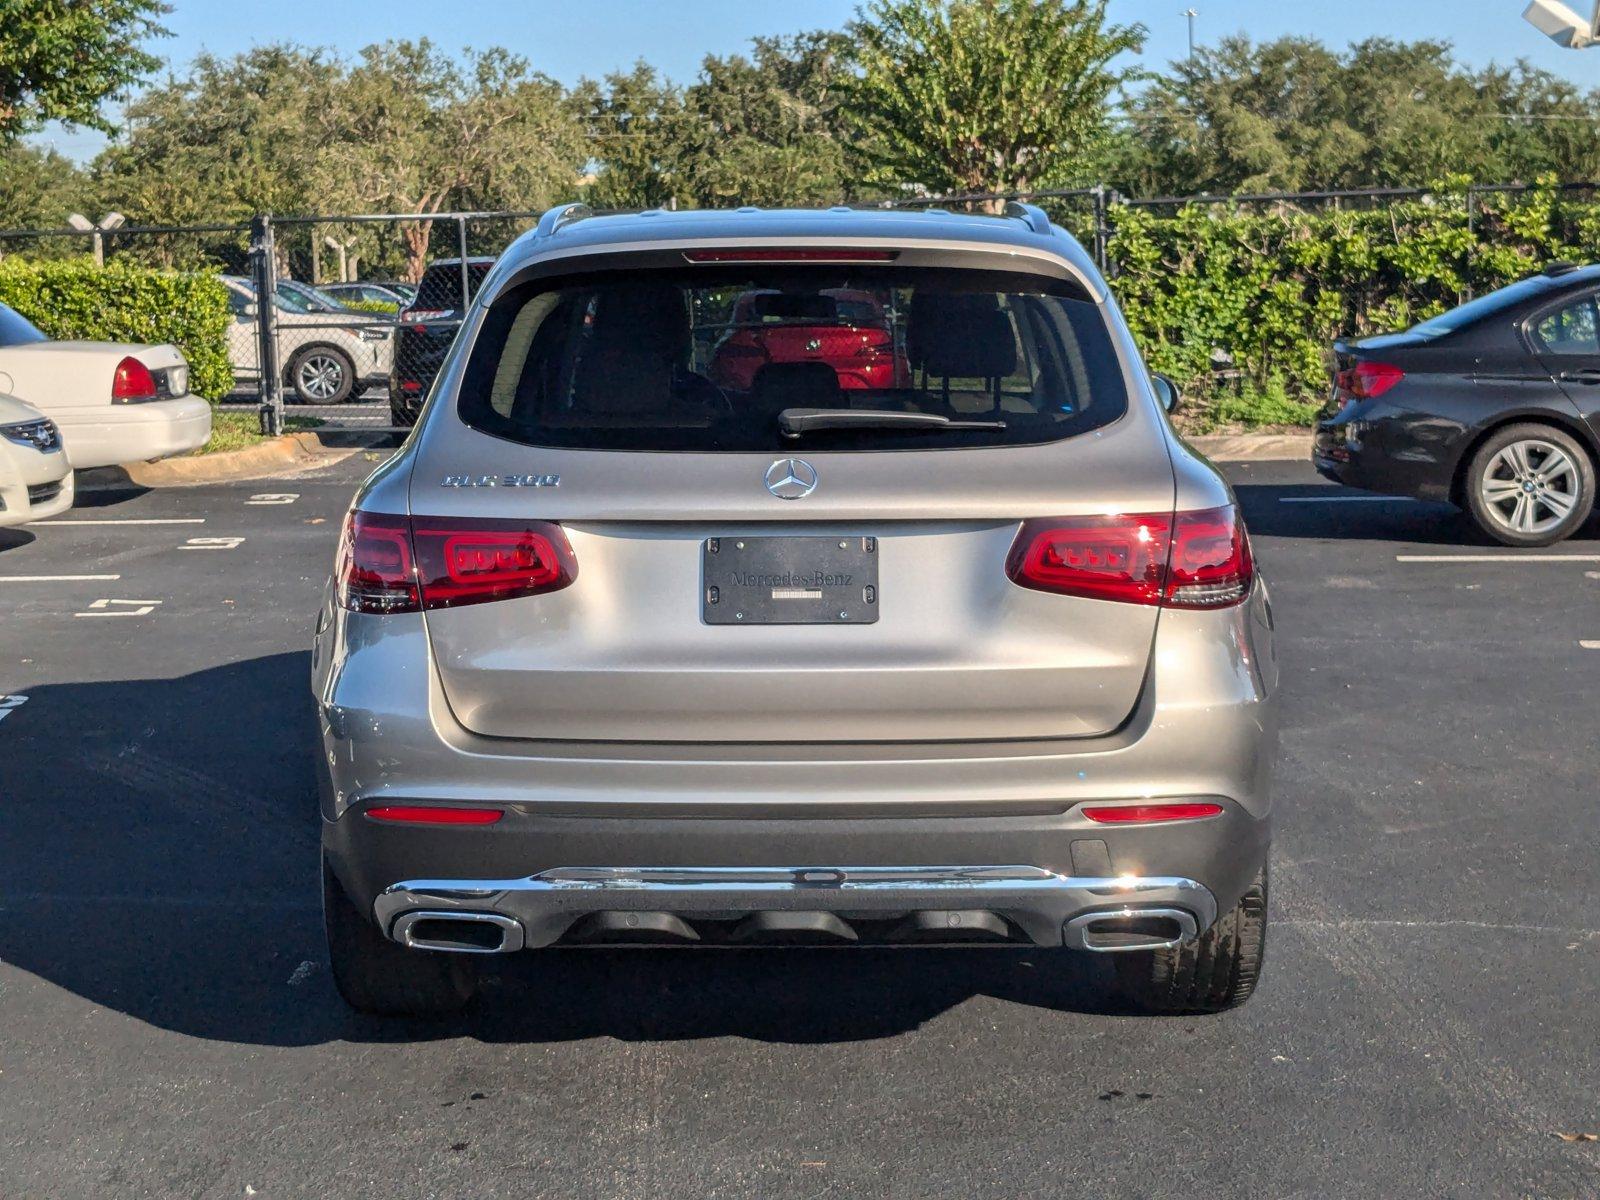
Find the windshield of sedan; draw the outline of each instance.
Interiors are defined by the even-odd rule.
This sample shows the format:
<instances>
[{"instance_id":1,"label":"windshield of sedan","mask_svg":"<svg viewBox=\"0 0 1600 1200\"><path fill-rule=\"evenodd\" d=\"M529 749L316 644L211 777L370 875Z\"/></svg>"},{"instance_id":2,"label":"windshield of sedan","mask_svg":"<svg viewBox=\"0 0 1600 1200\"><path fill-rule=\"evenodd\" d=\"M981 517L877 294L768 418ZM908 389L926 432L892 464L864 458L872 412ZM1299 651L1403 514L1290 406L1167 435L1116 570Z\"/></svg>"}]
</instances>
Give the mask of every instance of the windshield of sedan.
<instances>
[{"instance_id":1,"label":"windshield of sedan","mask_svg":"<svg viewBox=\"0 0 1600 1200\"><path fill-rule=\"evenodd\" d=\"M968 270L869 267L707 266L581 277L514 288L494 303L473 345L459 400L461 419L483 431L530 444L594 449L777 452L801 437L854 450L956 447L1049 442L1097 428L1123 415L1128 404L1121 365L1100 309L1044 276ZM810 416L803 435L785 413L834 413L857 413L849 420Z\"/></svg>"},{"instance_id":2,"label":"windshield of sedan","mask_svg":"<svg viewBox=\"0 0 1600 1200\"><path fill-rule=\"evenodd\" d=\"M0 348L14 347L48 340L47 336L25 318L4 304L0 304Z\"/></svg>"},{"instance_id":3,"label":"windshield of sedan","mask_svg":"<svg viewBox=\"0 0 1600 1200\"><path fill-rule=\"evenodd\" d=\"M280 307L288 311L299 313L322 313L351 311L336 299L309 286L292 281L282 280L276 286L275 297Z\"/></svg>"}]
</instances>

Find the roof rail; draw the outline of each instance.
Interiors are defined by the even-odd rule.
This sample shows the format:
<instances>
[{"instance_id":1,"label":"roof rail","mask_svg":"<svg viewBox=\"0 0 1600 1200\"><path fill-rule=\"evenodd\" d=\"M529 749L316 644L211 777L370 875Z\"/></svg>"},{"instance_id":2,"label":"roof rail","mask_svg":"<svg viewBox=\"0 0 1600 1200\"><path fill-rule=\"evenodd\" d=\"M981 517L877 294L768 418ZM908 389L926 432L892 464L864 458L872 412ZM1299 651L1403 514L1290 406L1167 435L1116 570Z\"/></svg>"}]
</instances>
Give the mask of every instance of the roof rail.
<instances>
[{"instance_id":1,"label":"roof rail","mask_svg":"<svg viewBox=\"0 0 1600 1200\"><path fill-rule=\"evenodd\" d=\"M1049 236L1053 233L1050 221L1044 210L1037 206L1013 200L1006 203L1004 210L1005 216L1023 220L1033 232L1042 236Z\"/></svg>"},{"instance_id":2,"label":"roof rail","mask_svg":"<svg viewBox=\"0 0 1600 1200\"><path fill-rule=\"evenodd\" d=\"M551 236L565 225L594 215L592 208L588 205L580 202L573 202L552 207L543 214L536 229L536 237L543 238Z\"/></svg>"}]
</instances>

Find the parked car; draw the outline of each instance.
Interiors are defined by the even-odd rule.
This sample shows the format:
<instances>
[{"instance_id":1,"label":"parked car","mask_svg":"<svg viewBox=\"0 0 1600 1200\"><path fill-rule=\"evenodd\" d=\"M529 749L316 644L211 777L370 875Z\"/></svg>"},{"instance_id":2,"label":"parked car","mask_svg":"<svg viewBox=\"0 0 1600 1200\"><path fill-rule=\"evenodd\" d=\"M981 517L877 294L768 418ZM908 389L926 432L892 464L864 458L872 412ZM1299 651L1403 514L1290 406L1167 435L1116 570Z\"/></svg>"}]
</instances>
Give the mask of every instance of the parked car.
<instances>
[{"instance_id":1,"label":"parked car","mask_svg":"<svg viewBox=\"0 0 1600 1200\"><path fill-rule=\"evenodd\" d=\"M324 294L348 306L352 301L358 305L381 306L388 312L397 313L411 301L416 289L401 290L402 285L350 282L325 284L318 289Z\"/></svg>"},{"instance_id":2,"label":"parked car","mask_svg":"<svg viewBox=\"0 0 1600 1200\"><path fill-rule=\"evenodd\" d=\"M307 285L281 280L276 291L277 354L285 385L295 399L304 404L337 404L358 396L364 389L387 381L392 361L394 322L379 315L352 311ZM256 385L261 377L255 288L249 279L224 275L235 323L229 339L229 355L236 381L247 386Z\"/></svg>"},{"instance_id":3,"label":"parked car","mask_svg":"<svg viewBox=\"0 0 1600 1200\"><path fill-rule=\"evenodd\" d=\"M390 402L393 424L404 427L413 425L459 325L461 312L482 283L495 259L469 257L464 281L460 258L436 260L426 271L411 302L399 314L390 384Z\"/></svg>"},{"instance_id":4,"label":"parked car","mask_svg":"<svg viewBox=\"0 0 1600 1200\"><path fill-rule=\"evenodd\" d=\"M719 386L750 392L760 372L771 364L819 363L833 371L840 389L893 389L910 376L903 348L895 345L894 329L879 297L861 290L831 289L823 294L769 290L742 294L735 303L726 335L717 343L708 374Z\"/></svg>"},{"instance_id":5,"label":"parked car","mask_svg":"<svg viewBox=\"0 0 1600 1200\"><path fill-rule=\"evenodd\" d=\"M1012 206L1007 217L881 211L690 212L596 217L557 208L507 251L467 316L415 434L356 494L316 626L312 686L319 712L325 916L334 983L355 1008L390 1013L450 1010L471 996L476 955L562 945L979 944L1044 947L1046 972L1110 956L1124 999L1156 1011L1210 1012L1242 1002L1257 984L1267 917L1268 775L1277 679L1270 604L1228 483L1174 435L1130 334L1089 256L1037 208ZM797 295L884 294L911 371L878 387L844 388L816 363L769 364L747 392L714 383L696 317L767 290Z\"/></svg>"},{"instance_id":6,"label":"parked car","mask_svg":"<svg viewBox=\"0 0 1600 1200\"><path fill-rule=\"evenodd\" d=\"M10 527L54 516L72 507L74 500L74 475L57 426L38 410L10 396L0 394L0 527Z\"/></svg>"},{"instance_id":7,"label":"parked car","mask_svg":"<svg viewBox=\"0 0 1600 1200\"><path fill-rule=\"evenodd\" d=\"M1337 482L1373 491L1452 503L1465 510L1485 535L1509 546L1546 546L1572 535L1593 512L1596 494L1596 461L1600 454L1600 342L1596 314L1600 267L1556 264L1541 273L1478 298L1402 332L1335 343L1336 375L1332 399L1314 434L1313 461L1320 473Z\"/></svg>"},{"instance_id":8,"label":"parked car","mask_svg":"<svg viewBox=\"0 0 1600 1200\"><path fill-rule=\"evenodd\" d=\"M9 307L0 303L0 390L38 409L58 426L74 467L80 469L168 457L202 447L210 438L212 414L209 402L189 394L189 365L175 346L52 340Z\"/></svg>"}]
</instances>

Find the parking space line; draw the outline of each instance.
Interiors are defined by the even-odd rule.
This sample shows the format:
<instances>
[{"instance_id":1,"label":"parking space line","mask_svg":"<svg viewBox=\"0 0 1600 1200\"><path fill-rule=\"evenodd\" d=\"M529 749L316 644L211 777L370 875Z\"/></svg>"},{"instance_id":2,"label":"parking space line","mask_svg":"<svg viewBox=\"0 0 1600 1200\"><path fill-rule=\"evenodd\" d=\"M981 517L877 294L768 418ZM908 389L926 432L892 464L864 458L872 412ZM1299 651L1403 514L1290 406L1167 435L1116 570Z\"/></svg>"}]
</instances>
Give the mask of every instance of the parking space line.
<instances>
[{"instance_id":1,"label":"parking space line","mask_svg":"<svg viewBox=\"0 0 1600 1200\"><path fill-rule=\"evenodd\" d=\"M1363 495L1361 496L1313 496L1279 497L1279 503L1335 503L1366 502L1370 503L1385 502L1422 503L1413 497L1382 495Z\"/></svg>"},{"instance_id":2,"label":"parking space line","mask_svg":"<svg viewBox=\"0 0 1600 1200\"><path fill-rule=\"evenodd\" d=\"M119 519L82 519L50 520L31 523L36 526L128 526L198 524L205 523L206 518L121 518Z\"/></svg>"},{"instance_id":3,"label":"parking space line","mask_svg":"<svg viewBox=\"0 0 1600 1200\"><path fill-rule=\"evenodd\" d=\"M0 583L30 583L96 581L120 581L120 574L70 574L64 575L0 576Z\"/></svg>"},{"instance_id":4,"label":"parking space line","mask_svg":"<svg viewBox=\"0 0 1600 1200\"><path fill-rule=\"evenodd\" d=\"M1569 562L1600 562L1600 554L1519 555L1508 553L1501 554L1417 555L1396 555L1396 561L1404 563L1478 563L1533 564Z\"/></svg>"},{"instance_id":5,"label":"parking space line","mask_svg":"<svg viewBox=\"0 0 1600 1200\"><path fill-rule=\"evenodd\" d=\"M1600 650L1600 640L1588 640L1580 639L1578 645L1582 648L1588 650Z\"/></svg>"}]
</instances>

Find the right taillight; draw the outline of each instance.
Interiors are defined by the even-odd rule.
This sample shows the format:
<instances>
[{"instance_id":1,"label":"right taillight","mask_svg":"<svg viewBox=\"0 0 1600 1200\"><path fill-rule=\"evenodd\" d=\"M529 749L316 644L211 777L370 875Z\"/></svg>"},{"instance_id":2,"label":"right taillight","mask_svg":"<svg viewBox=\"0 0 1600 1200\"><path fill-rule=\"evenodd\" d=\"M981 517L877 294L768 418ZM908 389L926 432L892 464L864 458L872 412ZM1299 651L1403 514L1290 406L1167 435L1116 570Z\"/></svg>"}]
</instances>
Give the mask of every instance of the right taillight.
<instances>
[{"instance_id":1,"label":"right taillight","mask_svg":"<svg viewBox=\"0 0 1600 1200\"><path fill-rule=\"evenodd\" d=\"M1404 378L1404 370L1391 364L1363 361L1336 374L1336 385L1342 394L1351 399L1370 399L1383 395Z\"/></svg>"},{"instance_id":2,"label":"right taillight","mask_svg":"<svg viewBox=\"0 0 1600 1200\"><path fill-rule=\"evenodd\" d=\"M576 562L561 527L538 521L407 518L355 511L348 518L339 553L338 588L340 605L352 611L384 614L444 608L551 592L568 586L576 578Z\"/></svg>"},{"instance_id":3,"label":"right taillight","mask_svg":"<svg viewBox=\"0 0 1600 1200\"><path fill-rule=\"evenodd\" d=\"M122 359L114 371L112 387L112 402L117 403L140 403L157 399L159 394L153 373L145 364L136 358L129 356Z\"/></svg>"},{"instance_id":4,"label":"right taillight","mask_svg":"<svg viewBox=\"0 0 1600 1200\"><path fill-rule=\"evenodd\" d=\"M1250 592L1253 564L1245 529L1234 506L1173 514L1127 514L1073 519L1025 521L1008 558L1007 573L1014 583L1037 590L1121 602L1198 609L1220 608L1240 602Z\"/></svg>"}]
</instances>

